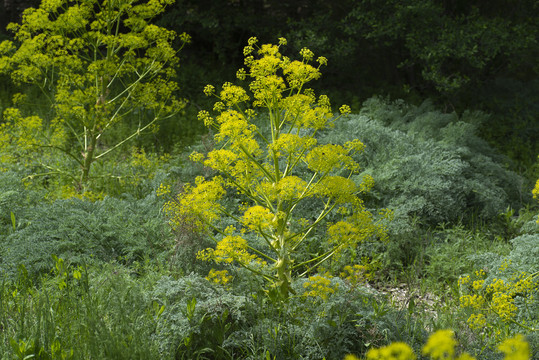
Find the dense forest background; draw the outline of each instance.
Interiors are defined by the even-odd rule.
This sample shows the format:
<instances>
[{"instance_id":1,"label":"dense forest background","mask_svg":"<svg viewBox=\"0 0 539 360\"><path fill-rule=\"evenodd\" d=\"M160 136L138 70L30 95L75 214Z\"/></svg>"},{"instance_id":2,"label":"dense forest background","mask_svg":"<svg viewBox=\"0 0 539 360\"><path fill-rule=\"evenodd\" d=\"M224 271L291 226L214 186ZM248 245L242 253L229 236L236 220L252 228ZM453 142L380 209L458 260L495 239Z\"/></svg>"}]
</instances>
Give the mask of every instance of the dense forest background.
<instances>
[{"instance_id":1,"label":"dense forest background","mask_svg":"<svg viewBox=\"0 0 539 360\"><path fill-rule=\"evenodd\" d=\"M243 62L242 49L250 36L257 36L264 44L282 36L288 39L290 54L308 45L316 54L324 54L329 60L324 77L313 86L352 105L353 110L359 110L362 102L373 95L387 96L392 99L403 99L416 105L429 98L443 111L483 110L491 115L482 125L481 136L517 162L519 172L528 171L535 163L539 148L539 93L538 89L539 55L539 4L534 0L507 1L412 1L405 4L396 0L329 1L233 0L222 1L202 0L178 0L157 20L157 24L179 32L186 32L192 36L193 42L182 51L182 68L179 73L183 94L196 108L201 106L201 89L208 83L219 83L231 78ZM1 4L0 27L3 37L9 37L4 28L10 22L18 22L24 8L40 5L38 0L4 0ZM196 124L190 124L183 132L187 138L194 136Z\"/></svg>"}]
</instances>

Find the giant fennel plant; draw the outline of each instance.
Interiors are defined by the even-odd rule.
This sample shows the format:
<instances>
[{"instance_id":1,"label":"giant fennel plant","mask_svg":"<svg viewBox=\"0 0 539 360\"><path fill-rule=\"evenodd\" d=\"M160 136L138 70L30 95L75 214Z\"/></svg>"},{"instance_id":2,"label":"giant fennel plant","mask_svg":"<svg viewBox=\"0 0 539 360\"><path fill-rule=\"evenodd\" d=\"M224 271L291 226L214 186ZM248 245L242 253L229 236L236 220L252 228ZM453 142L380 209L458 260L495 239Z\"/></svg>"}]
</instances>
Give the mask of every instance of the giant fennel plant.
<instances>
[{"instance_id":1,"label":"giant fennel plant","mask_svg":"<svg viewBox=\"0 0 539 360\"><path fill-rule=\"evenodd\" d=\"M266 280L268 293L284 299L293 293L292 280L316 271L323 262L366 239L384 239L383 217L377 220L364 206L359 196L373 186L373 179L367 176L358 186L350 177L360 169L351 156L364 150L364 146L358 139L341 144L317 144L316 133L331 126L337 118L332 112L329 99L324 95L316 98L313 90L305 88L307 83L321 76L320 67L328 61L320 56L313 67L314 53L305 48L300 51L301 60L293 60L281 54L280 48L287 41L280 37L278 45L267 44L257 47L257 38L251 38L244 50L246 69L240 69L236 74L240 80L251 79L249 86L251 95L241 86L225 83L219 92L210 84L203 90L206 94L218 98L213 109L217 115L213 116L206 110L199 111L198 118L215 131L215 149L206 154L193 153L190 158L220 173L212 178L198 177L194 185L186 185L183 191L164 206L173 226L189 221L214 239L216 247L201 251L197 257L226 265L234 263L247 269ZM307 257L299 255L314 233L323 224L327 227L326 240L318 252ZM298 216L298 205L303 202L317 202L318 212L307 218ZM236 210L222 202L229 195L236 196L241 203ZM268 115L260 126L255 125L257 107ZM223 219L229 217L237 226L225 226ZM341 115L349 113L351 109L344 104L340 109ZM255 246L256 240L264 246ZM337 214L328 221L331 213Z\"/></svg>"},{"instance_id":2,"label":"giant fennel plant","mask_svg":"<svg viewBox=\"0 0 539 360\"><path fill-rule=\"evenodd\" d=\"M177 53L190 38L185 34L179 35L150 23L175 0L148 1L132 0L43 0L38 8L30 8L24 11L21 24L12 23L8 27L14 34L15 41L6 40L0 44L0 73L9 75L16 85L37 87L48 101L51 111L44 117L36 113L35 99L27 99L19 93L14 98L15 107L4 110L4 122L0 127L2 162L25 163L29 157L40 153L42 158L51 150L60 150L77 165L59 166L56 161L43 162L45 174L71 178L79 190L85 191L91 178L92 165L123 144L144 132L155 128L158 121L174 115L184 107L184 101L175 97L179 85L173 80L178 62ZM116 134L124 122L139 122L136 130L118 139Z\"/></svg>"}]
</instances>

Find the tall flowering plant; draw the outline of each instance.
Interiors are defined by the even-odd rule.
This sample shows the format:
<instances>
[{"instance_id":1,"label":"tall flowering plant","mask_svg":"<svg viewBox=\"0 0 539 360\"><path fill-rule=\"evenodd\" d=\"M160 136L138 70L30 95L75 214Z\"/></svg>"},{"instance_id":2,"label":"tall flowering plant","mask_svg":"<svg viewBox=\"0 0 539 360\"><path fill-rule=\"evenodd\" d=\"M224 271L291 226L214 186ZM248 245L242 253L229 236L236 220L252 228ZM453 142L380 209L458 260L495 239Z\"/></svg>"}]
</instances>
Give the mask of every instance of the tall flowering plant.
<instances>
[{"instance_id":1,"label":"tall flowering plant","mask_svg":"<svg viewBox=\"0 0 539 360\"><path fill-rule=\"evenodd\" d=\"M193 153L191 159L217 171L219 175L210 179L200 178L164 206L173 224L180 219L189 221L215 240L217 246L198 253L199 258L219 263L238 264L267 280L274 292L286 299L293 291L291 284L294 276L303 276L311 272L328 259L369 238L385 238L384 228L364 206L359 196L373 187L373 179L366 175L358 186L350 177L359 171L359 166L352 156L363 151L364 145L358 139L342 144L318 144L315 135L321 130L329 127L341 116L350 112L350 108L344 104L340 109L341 115L334 117L328 96L315 97L314 91L305 87L307 83L320 77L320 67L328 62L320 56L313 65L314 54L305 48L300 51L301 60L292 60L281 54L280 49L287 41L281 37L278 45L267 44L257 47L257 38L251 38L244 50L246 68L238 70L237 77L241 80L250 79L249 92L240 86L225 83L219 91L209 84L204 90L206 95L218 98L213 109L216 115L204 110L199 112L198 118L215 131L215 149L207 154ZM299 259L298 255L315 229L323 223L327 223L326 239L324 250L308 258ZM299 217L297 213L298 205L304 201L319 202L319 211L308 219ZM239 212L225 208L221 202L227 194L241 195L242 202ZM268 118L260 127L255 125L256 109L264 109ZM233 218L237 226L223 228L220 221L224 217ZM257 237L265 246L256 248L249 240ZM335 210L338 219L328 223L327 216Z\"/></svg>"},{"instance_id":2,"label":"tall flowering plant","mask_svg":"<svg viewBox=\"0 0 539 360\"><path fill-rule=\"evenodd\" d=\"M0 160L5 163L24 163L29 158L42 158L52 152L64 153L73 162L59 166L56 159L40 165L46 171L35 175L54 175L69 178L80 193L88 190L92 175L92 166L115 149L143 133L156 129L158 122L176 115L185 106L185 102L177 97L178 85L174 80L179 59L177 53L190 39L187 34L179 34L150 23L175 0L150 1L140 0L42 0L38 8L28 8L23 12L21 24L11 23L7 28L14 33L15 41L7 40L0 43L0 74L8 75L15 84L25 89L34 87L40 90L49 103L51 111L43 118L35 114L36 105L23 94L14 95L14 106L5 110L0 125ZM115 133L123 124L136 121L139 125L136 130L120 138ZM31 112L29 117L26 113L28 108Z\"/></svg>"}]
</instances>

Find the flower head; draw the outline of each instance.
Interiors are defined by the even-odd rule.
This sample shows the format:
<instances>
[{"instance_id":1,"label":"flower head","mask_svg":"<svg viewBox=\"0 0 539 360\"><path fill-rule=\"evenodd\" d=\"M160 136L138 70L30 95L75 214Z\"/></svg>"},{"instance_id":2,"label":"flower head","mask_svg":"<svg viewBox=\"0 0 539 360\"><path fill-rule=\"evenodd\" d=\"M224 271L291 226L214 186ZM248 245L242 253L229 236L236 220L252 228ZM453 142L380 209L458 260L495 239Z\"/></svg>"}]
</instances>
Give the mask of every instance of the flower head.
<instances>
[{"instance_id":1,"label":"flower head","mask_svg":"<svg viewBox=\"0 0 539 360\"><path fill-rule=\"evenodd\" d=\"M525 340L523 336L519 334L512 338L506 340L499 345L498 348L499 351L505 354L505 360L526 360L530 359L530 351L528 343Z\"/></svg>"},{"instance_id":2,"label":"flower head","mask_svg":"<svg viewBox=\"0 0 539 360\"><path fill-rule=\"evenodd\" d=\"M428 355L434 360L448 360L453 358L455 354L455 346L458 344L454 337L454 332L450 330L440 330L432 334L425 345L423 347L422 351L423 355Z\"/></svg>"},{"instance_id":3,"label":"flower head","mask_svg":"<svg viewBox=\"0 0 539 360\"><path fill-rule=\"evenodd\" d=\"M415 354L410 346L402 342L395 342L387 346L377 349L370 349L367 354L366 357L367 360L415 360L416 358Z\"/></svg>"}]
</instances>

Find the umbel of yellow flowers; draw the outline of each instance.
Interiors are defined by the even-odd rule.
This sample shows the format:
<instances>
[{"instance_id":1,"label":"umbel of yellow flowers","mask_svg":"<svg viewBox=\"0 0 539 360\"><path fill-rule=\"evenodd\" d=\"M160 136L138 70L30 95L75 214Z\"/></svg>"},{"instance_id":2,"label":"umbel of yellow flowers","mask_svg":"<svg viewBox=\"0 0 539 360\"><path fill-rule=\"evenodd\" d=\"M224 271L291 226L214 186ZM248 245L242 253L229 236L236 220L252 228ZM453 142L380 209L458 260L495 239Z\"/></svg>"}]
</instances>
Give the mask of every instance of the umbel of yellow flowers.
<instances>
[{"instance_id":1,"label":"umbel of yellow flowers","mask_svg":"<svg viewBox=\"0 0 539 360\"><path fill-rule=\"evenodd\" d=\"M190 158L221 174L210 179L199 178L165 206L173 224L180 219L189 221L214 239L217 246L198 253L199 258L226 264L237 264L268 280L272 293L287 298L292 291L291 283L294 276L303 276L311 272L326 260L367 239L382 239L385 235L383 227L363 205L358 195L369 190L373 184L373 179L365 175L361 184L356 184L351 178L360 168L351 156L364 150L364 146L358 139L341 145L318 143L315 137L318 131L331 126L338 117L333 116L328 96L315 97L314 91L305 87L308 82L320 77L320 67L328 61L320 56L316 61L316 67L312 65L314 54L305 48L300 51L301 60L292 60L280 53L280 47L287 42L282 37L277 45L268 44L257 47L257 38L251 38L244 50L246 69L240 69L236 76L241 80L250 79L249 92L240 86L225 82L220 91L209 85L203 90L206 94L218 98L213 108L215 116L202 110L197 117L215 131L215 149L206 155L195 153ZM315 228L321 224L333 210L338 215L327 224L326 240L318 253L307 259L298 257ZM296 216L298 205L305 201L315 203L319 210L307 219ZM236 193L242 203L239 209L228 209L220 203L226 195ZM223 216L231 217L238 225L224 229L219 223ZM253 122L258 107L264 109L263 124L257 127ZM259 239L265 246L255 246L247 239ZM345 105L340 108L341 115L349 114L350 108Z\"/></svg>"},{"instance_id":2,"label":"umbel of yellow flowers","mask_svg":"<svg viewBox=\"0 0 539 360\"><path fill-rule=\"evenodd\" d=\"M458 354L456 349L457 343L453 331L449 330L439 330L430 336L427 342L422 349L422 354L433 360L476 360L476 358L465 352ZM365 360L416 360L417 357L410 346L401 342L397 342L378 349L374 348L367 352ZM515 337L507 339L497 346L498 351L504 354L504 360L530 360L530 348L523 335L516 335ZM353 355L347 355L344 360L361 360Z\"/></svg>"}]
</instances>

